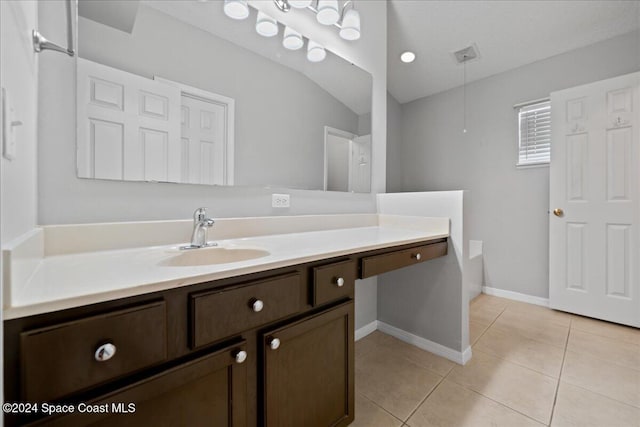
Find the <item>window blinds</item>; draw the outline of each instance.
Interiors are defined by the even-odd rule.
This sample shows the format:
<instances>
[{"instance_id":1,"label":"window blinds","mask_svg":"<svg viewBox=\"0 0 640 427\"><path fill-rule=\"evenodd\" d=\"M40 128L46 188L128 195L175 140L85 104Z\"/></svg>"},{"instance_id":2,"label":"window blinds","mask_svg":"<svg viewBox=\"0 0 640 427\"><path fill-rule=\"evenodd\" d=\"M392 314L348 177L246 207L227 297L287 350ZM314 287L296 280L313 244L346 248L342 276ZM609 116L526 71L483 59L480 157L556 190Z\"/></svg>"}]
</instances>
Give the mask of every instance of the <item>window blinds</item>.
<instances>
[{"instance_id":1,"label":"window blinds","mask_svg":"<svg viewBox=\"0 0 640 427\"><path fill-rule=\"evenodd\" d=\"M549 99L544 101L522 106L518 109L519 133L519 147L518 166L549 163L550 159L551 129L551 108Z\"/></svg>"}]
</instances>

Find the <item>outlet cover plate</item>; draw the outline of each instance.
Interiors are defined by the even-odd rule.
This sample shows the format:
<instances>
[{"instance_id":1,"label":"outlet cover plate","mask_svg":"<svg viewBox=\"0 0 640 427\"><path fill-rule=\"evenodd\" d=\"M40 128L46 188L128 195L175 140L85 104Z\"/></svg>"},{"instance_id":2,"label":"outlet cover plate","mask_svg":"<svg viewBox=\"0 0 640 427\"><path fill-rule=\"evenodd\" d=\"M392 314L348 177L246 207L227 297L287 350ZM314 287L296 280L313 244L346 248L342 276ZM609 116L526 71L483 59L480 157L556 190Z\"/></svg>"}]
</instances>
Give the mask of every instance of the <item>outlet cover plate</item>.
<instances>
[{"instance_id":1,"label":"outlet cover plate","mask_svg":"<svg viewBox=\"0 0 640 427\"><path fill-rule=\"evenodd\" d=\"M289 208L290 206L290 195L288 194L272 194L272 207L275 208Z\"/></svg>"}]
</instances>

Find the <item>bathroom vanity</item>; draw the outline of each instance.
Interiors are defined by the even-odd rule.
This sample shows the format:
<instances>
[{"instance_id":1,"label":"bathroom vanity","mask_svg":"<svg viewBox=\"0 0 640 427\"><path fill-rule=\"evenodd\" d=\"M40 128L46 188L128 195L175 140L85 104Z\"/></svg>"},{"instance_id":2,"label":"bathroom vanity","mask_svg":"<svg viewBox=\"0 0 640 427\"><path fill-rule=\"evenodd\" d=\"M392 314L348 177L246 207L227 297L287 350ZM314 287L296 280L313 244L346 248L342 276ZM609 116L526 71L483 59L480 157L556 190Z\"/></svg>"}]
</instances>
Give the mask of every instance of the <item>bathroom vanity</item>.
<instances>
[{"instance_id":1,"label":"bathroom vanity","mask_svg":"<svg viewBox=\"0 0 640 427\"><path fill-rule=\"evenodd\" d=\"M448 226L440 232L378 226L248 238L220 242L220 251L230 251L241 241L247 248L259 242L270 255L246 261L219 264L214 273L198 263L209 248L194 250L186 259L166 248L129 249L125 258L141 260L133 253L147 255L147 269L167 268L163 271L208 272L175 282L141 286L132 293L132 287L123 287L111 293L84 293L82 302L67 297L68 306L42 301L21 311L6 310L5 319L5 402L37 403L32 415L5 416L6 425L84 426L88 425L153 426L346 426L354 420L354 281L446 255L448 246ZM54 263L66 263L69 268L83 256L92 256L106 263L123 250L53 256L42 270L55 283ZM124 278L132 267L121 260L108 267ZM92 287L91 280L80 272L65 276L71 280L88 280L84 286ZM60 410L58 415L43 417L44 410ZM343 245L331 243L335 236L342 236ZM104 280L98 272L94 278L96 287ZM149 253L163 254L159 262ZM304 241L307 247L295 246Z\"/></svg>"}]
</instances>

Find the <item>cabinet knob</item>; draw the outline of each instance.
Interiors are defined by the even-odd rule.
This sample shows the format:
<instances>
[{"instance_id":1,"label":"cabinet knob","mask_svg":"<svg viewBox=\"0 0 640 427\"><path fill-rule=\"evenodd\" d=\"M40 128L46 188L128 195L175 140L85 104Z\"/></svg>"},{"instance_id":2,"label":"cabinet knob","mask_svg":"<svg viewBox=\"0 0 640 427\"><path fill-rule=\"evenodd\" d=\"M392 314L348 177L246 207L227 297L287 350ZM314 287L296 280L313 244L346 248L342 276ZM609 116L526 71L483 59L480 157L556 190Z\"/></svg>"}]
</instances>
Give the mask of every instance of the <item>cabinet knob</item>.
<instances>
[{"instance_id":1,"label":"cabinet knob","mask_svg":"<svg viewBox=\"0 0 640 427\"><path fill-rule=\"evenodd\" d=\"M94 353L94 357L96 361L101 362L107 361L115 355L116 351L116 346L111 343L107 343L98 347Z\"/></svg>"},{"instance_id":2,"label":"cabinet knob","mask_svg":"<svg viewBox=\"0 0 640 427\"><path fill-rule=\"evenodd\" d=\"M334 278L335 284L339 287L345 286L344 285L345 282L343 277L339 277L335 279Z\"/></svg>"},{"instance_id":3,"label":"cabinet knob","mask_svg":"<svg viewBox=\"0 0 640 427\"><path fill-rule=\"evenodd\" d=\"M239 350L234 353L234 358L236 363L241 364L245 362L247 358L247 352L243 350Z\"/></svg>"},{"instance_id":4,"label":"cabinet knob","mask_svg":"<svg viewBox=\"0 0 640 427\"><path fill-rule=\"evenodd\" d=\"M277 350L280 346L281 343L279 339L277 338L269 337L267 341L268 344L270 349L273 350Z\"/></svg>"},{"instance_id":5,"label":"cabinet knob","mask_svg":"<svg viewBox=\"0 0 640 427\"><path fill-rule=\"evenodd\" d=\"M262 300L253 298L250 302L250 305L253 311L257 313L258 312L262 311L264 307L264 303Z\"/></svg>"},{"instance_id":6,"label":"cabinet knob","mask_svg":"<svg viewBox=\"0 0 640 427\"><path fill-rule=\"evenodd\" d=\"M412 257L413 258L419 261L420 259L421 261L421 254L419 253L415 254L413 254Z\"/></svg>"}]
</instances>

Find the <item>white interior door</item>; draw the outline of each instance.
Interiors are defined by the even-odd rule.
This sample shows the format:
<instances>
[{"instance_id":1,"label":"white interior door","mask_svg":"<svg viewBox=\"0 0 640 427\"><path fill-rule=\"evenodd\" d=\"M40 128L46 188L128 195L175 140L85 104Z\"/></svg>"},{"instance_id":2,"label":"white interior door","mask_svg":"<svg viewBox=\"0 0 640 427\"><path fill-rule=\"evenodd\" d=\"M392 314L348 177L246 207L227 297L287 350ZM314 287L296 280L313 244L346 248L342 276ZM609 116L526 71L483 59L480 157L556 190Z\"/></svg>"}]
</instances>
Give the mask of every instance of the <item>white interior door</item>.
<instances>
[{"instance_id":1,"label":"white interior door","mask_svg":"<svg viewBox=\"0 0 640 427\"><path fill-rule=\"evenodd\" d=\"M77 112L78 139L77 150L78 176L89 178L128 180L164 181L178 182L180 178L180 148L179 137L180 91L176 88L130 73L87 60L78 57Z\"/></svg>"},{"instance_id":2,"label":"white interior door","mask_svg":"<svg viewBox=\"0 0 640 427\"><path fill-rule=\"evenodd\" d=\"M225 106L183 93L182 98L182 115L181 119L182 137L182 182L205 184L226 185L226 131Z\"/></svg>"},{"instance_id":3,"label":"white interior door","mask_svg":"<svg viewBox=\"0 0 640 427\"><path fill-rule=\"evenodd\" d=\"M640 151L638 136L640 122L638 113L640 72L553 93L551 97L552 132L550 183L550 304L552 308L629 325L640 326Z\"/></svg>"},{"instance_id":4,"label":"white interior door","mask_svg":"<svg viewBox=\"0 0 640 427\"><path fill-rule=\"evenodd\" d=\"M350 187L349 190L353 192L368 193L371 189L371 136L369 135L354 137L351 144L350 166L349 171L350 175L349 182Z\"/></svg>"}]
</instances>

